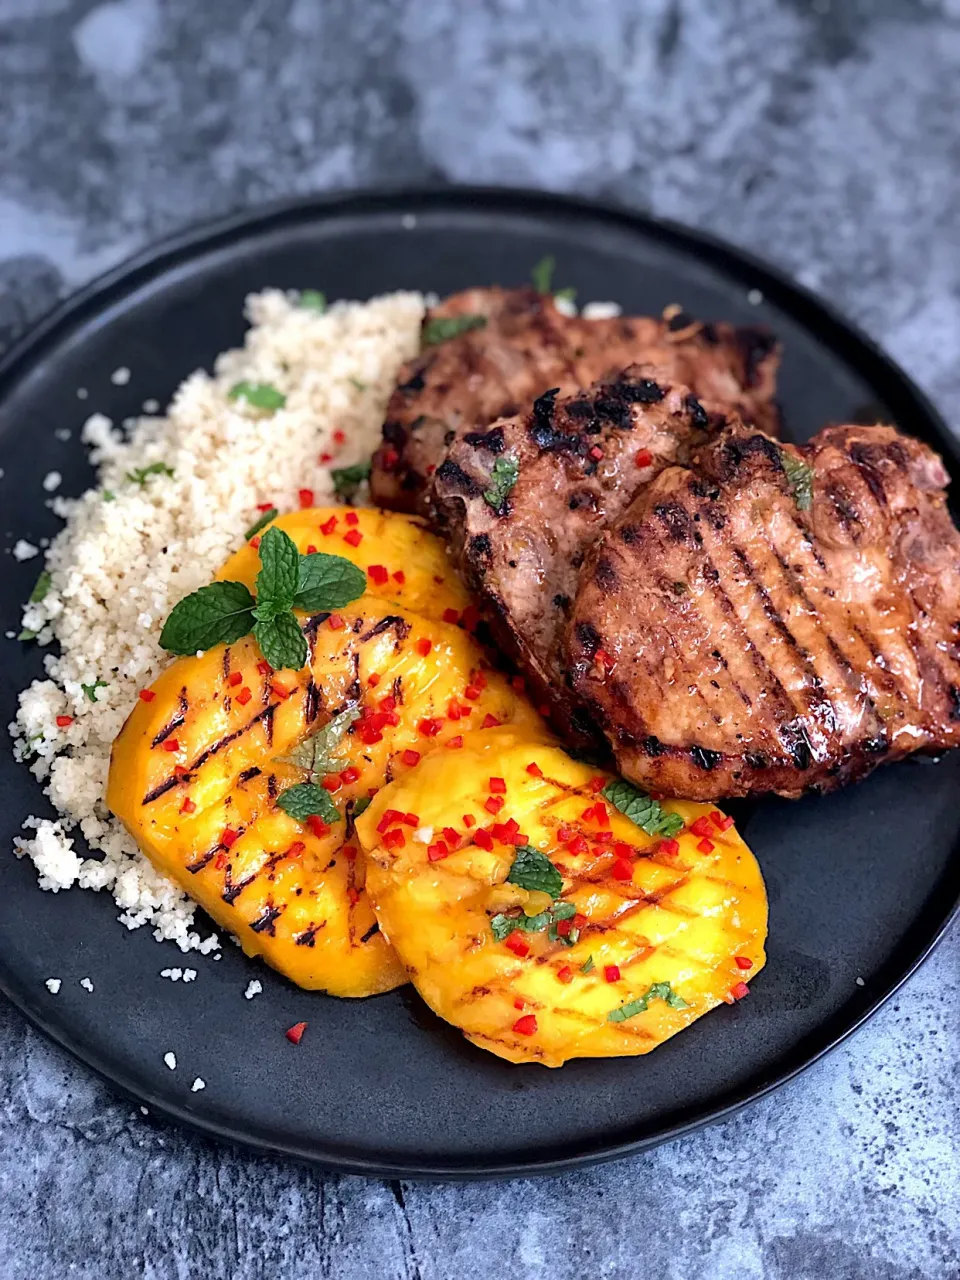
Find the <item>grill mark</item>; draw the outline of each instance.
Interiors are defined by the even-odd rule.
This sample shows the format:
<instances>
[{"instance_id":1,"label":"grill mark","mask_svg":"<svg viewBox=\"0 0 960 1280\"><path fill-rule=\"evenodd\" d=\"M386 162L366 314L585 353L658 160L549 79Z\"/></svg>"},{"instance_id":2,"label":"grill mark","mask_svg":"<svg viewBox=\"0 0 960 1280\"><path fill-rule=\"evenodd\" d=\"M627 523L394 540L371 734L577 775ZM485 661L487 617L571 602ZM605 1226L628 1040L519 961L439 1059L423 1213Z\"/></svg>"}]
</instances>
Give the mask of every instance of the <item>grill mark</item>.
<instances>
[{"instance_id":1,"label":"grill mark","mask_svg":"<svg viewBox=\"0 0 960 1280\"><path fill-rule=\"evenodd\" d=\"M361 936L360 941L361 944L365 944L374 936L379 932L379 923L375 921L371 927Z\"/></svg>"},{"instance_id":2,"label":"grill mark","mask_svg":"<svg viewBox=\"0 0 960 1280\"><path fill-rule=\"evenodd\" d=\"M397 675L394 680L392 686L392 696L398 705L403 705L404 701L403 684L402 676Z\"/></svg>"},{"instance_id":3,"label":"grill mark","mask_svg":"<svg viewBox=\"0 0 960 1280\"><path fill-rule=\"evenodd\" d=\"M501 454L505 446L504 432L502 427L496 427L486 432L469 432L463 438L465 444L482 449L496 455Z\"/></svg>"},{"instance_id":4,"label":"grill mark","mask_svg":"<svg viewBox=\"0 0 960 1280\"><path fill-rule=\"evenodd\" d=\"M259 767L253 766L242 771L238 776L237 781L238 785L242 785L260 775L262 771Z\"/></svg>"},{"instance_id":5,"label":"grill mark","mask_svg":"<svg viewBox=\"0 0 960 1280\"><path fill-rule=\"evenodd\" d=\"M360 642L365 643L382 634L392 629L396 629L398 640L403 641L410 632L411 626L407 621L398 615L387 615L379 620L373 627L360 637Z\"/></svg>"},{"instance_id":6,"label":"grill mark","mask_svg":"<svg viewBox=\"0 0 960 1280\"><path fill-rule=\"evenodd\" d=\"M231 880L228 868L226 879L227 887L221 895L221 900L228 904L232 904L244 889L258 877L256 873L234 884Z\"/></svg>"},{"instance_id":7,"label":"grill mark","mask_svg":"<svg viewBox=\"0 0 960 1280\"><path fill-rule=\"evenodd\" d=\"M885 490L880 473L873 464L869 450L861 443L856 443L851 446L850 455L861 477L880 508L884 509L888 506Z\"/></svg>"},{"instance_id":8,"label":"grill mark","mask_svg":"<svg viewBox=\"0 0 960 1280\"><path fill-rule=\"evenodd\" d=\"M274 773L269 773L267 780L267 789L268 797L273 804L276 800L279 793L279 786L277 778Z\"/></svg>"},{"instance_id":9,"label":"grill mark","mask_svg":"<svg viewBox=\"0 0 960 1280\"><path fill-rule=\"evenodd\" d=\"M309 927L301 933L295 936L295 945L313 947L315 944L315 939L318 932L325 927L326 920L323 921L311 923Z\"/></svg>"},{"instance_id":10,"label":"grill mark","mask_svg":"<svg viewBox=\"0 0 960 1280\"><path fill-rule=\"evenodd\" d=\"M226 646L222 656L222 671L224 682L228 680L230 674L231 650L230 646Z\"/></svg>"},{"instance_id":11,"label":"grill mark","mask_svg":"<svg viewBox=\"0 0 960 1280\"><path fill-rule=\"evenodd\" d=\"M276 935L275 926L276 920L282 915L286 908L268 904L260 917L249 925L252 931L258 933L265 933L272 937Z\"/></svg>"},{"instance_id":12,"label":"grill mark","mask_svg":"<svg viewBox=\"0 0 960 1280\"><path fill-rule=\"evenodd\" d=\"M305 694L303 706L305 723L310 725L317 719L323 704L322 693L311 675Z\"/></svg>"},{"instance_id":13,"label":"grill mark","mask_svg":"<svg viewBox=\"0 0 960 1280\"><path fill-rule=\"evenodd\" d=\"M478 497L483 493L483 489L465 470L452 460L448 458L437 469L434 476L437 482L448 486L461 496L472 498Z\"/></svg>"},{"instance_id":14,"label":"grill mark","mask_svg":"<svg viewBox=\"0 0 960 1280\"><path fill-rule=\"evenodd\" d=\"M312 663L314 659L317 636L319 628L331 615L329 612L320 612L307 619L303 626L304 633L307 637L310 655L310 662Z\"/></svg>"},{"instance_id":15,"label":"grill mark","mask_svg":"<svg viewBox=\"0 0 960 1280\"><path fill-rule=\"evenodd\" d=\"M260 722L264 723L268 745L272 745L273 737L273 717L276 707L272 705L265 708L244 726L225 736L205 751L189 766L187 775L179 779L175 778L169 779L142 798L141 805L147 805L179 783L187 780L190 775L196 773L207 761L228 745L241 737L252 729Z\"/></svg>"},{"instance_id":16,"label":"grill mark","mask_svg":"<svg viewBox=\"0 0 960 1280\"><path fill-rule=\"evenodd\" d=\"M193 862L187 864L187 870L192 874L196 874L210 863L210 862L216 855L221 846L219 843L205 852L200 858Z\"/></svg>"},{"instance_id":17,"label":"grill mark","mask_svg":"<svg viewBox=\"0 0 960 1280\"><path fill-rule=\"evenodd\" d=\"M158 733L152 740L151 746L156 747L165 741L175 730L183 725L189 710L189 703L186 686L180 690L178 697L178 708L171 719Z\"/></svg>"}]
</instances>

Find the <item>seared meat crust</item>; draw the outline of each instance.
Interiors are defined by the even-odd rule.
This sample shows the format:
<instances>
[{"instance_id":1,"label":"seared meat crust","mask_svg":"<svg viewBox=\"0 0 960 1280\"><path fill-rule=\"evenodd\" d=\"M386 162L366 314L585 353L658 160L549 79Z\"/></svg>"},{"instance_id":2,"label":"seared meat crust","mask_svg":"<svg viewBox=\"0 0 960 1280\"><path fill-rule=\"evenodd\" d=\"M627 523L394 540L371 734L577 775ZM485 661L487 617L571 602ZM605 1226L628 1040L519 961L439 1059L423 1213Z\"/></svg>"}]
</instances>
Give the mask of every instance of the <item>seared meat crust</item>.
<instances>
[{"instance_id":1,"label":"seared meat crust","mask_svg":"<svg viewBox=\"0 0 960 1280\"><path fill-rule=\"evenodd\" d=\"M960 744L960 538L945 505L947 475L937 455L889 427L844 426L827 428L802 448L782 447L765 436L734 427L695 452L689 467L669 467L647 486L599 540L583 570L566 637L574 689L606 733L624 776L655 791L704 800L770 790L786 796L835 789L911 752ZM812 506L801 511L783 464L784 455L804 461L812 471Z\"/></svg>"},{"instance_id":2,"label":"seared meat crust","mask_svg":"<svg viewBox=\"0 0 960 1280\"><path fill-rule=\"evenodd\" d=\"M638 361L657 364L688 386L711 407L733 410L767 432L777 434L778 411L773 399L780 348L765 330L696 322L672 308L665 319L621 317L599 321L561 315L552 297L530 289L471 289L451 296L429 312L424 325L441 318L484 316L486 324L427 348L403 367L385 415L382 444L372 460L371 491L375 503L386 508L432 515L432 477L451 445L465 434L527 410L534 400L552 387L567 395Z\"/></svg>"}]
</instances>

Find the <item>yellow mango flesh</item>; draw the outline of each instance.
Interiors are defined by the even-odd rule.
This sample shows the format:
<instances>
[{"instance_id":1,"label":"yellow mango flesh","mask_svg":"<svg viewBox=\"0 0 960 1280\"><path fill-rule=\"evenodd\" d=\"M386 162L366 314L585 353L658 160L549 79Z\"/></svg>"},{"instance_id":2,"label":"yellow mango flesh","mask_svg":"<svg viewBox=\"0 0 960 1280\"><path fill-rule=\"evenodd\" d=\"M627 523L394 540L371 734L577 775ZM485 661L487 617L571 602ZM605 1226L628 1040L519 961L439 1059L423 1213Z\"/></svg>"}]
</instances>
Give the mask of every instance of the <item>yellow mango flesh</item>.
<instances>
[{"instance_id":1,"label":"yellow mango flesh","mask_svg":"<svg viewBox=\"0 0 960 1280\"><path fill-rule=\"evenodd\" d=\"M538 716L501 676L484 670L478 697L466 698L465 690L483 664L482 651L461 628L409 612L390 599L368 594L308 631L311 659L301 672L259 670L262 656L252 637L174 662L152 686L153 700L138 702L113 745L106 802L157 868L174 880L222 926L237 936L247 954L259 955L298 985L342 996L369 996L404 983L405 971L380 932L363 884L363 857L358 856L351 815L357 801L410 771L404 751L456 753L446 745L488 714L503 722L518 719L533 736L542 729ZM308 780L304 770L277 760L351 704L378 713L385 698L395 698L398 723L383 725L381 741L365 740L362 721L354 724L337 749L339 772L353 766L358 778L338 785L332 797L343 818L322 835L284 813L275 800L288 786ZM457 721L447 716L453 698L472 712ZM439 570L439 542L419 529L417 535L435 544L430 552ZM435 737L422 732L426 721L440 722ZM408 517L383 517L412 527Z\"/></svg>"},{"instance_id":2,"label":"yellow mango flesh","mask_svg":"<svg viewBox=\"0 0 960 1280\"><path fill-rule=\"evenodd\" d=\"M469 734L455 760L439 752L379 793L356 827L367 858L367 884L381 925L426 1003L477 1045L511 1061L558 1066L572 1058L644 1054L722 1002L733 1002L732 989L762 969L767 925L766 893L756 860L734 829L711 831L708 850L688 826L714 806L665 800L663 808L682 816L688 827L677 837L679 852L672 856L657 848L661 844L606 802L603 823L580 816L602 799L591 786L599 771L571 759L558 747L510 727ZM530 951L521 957L492 935L491 917L522 907L528 916L543 908L542 896L506 882L517 850L497 841L489 853L474 842L476 830L515 818L527 842L548 856L563 876L562 901L572 903L583 920L572 947L542 931L514 934ZM463 843L447 857L430 862L427 846L407 837L403 848L387 848L378 829L387 810L415 810L426 827L456 829ZM646 1010L616 1023L607 1014L667 981L686 1007L676 1008L654 997ZM506 804L495 817L487 811L491 777L504 779ZM574 855L558 836L561 826L583 834L589 851ZM529 1014L536 1020L532 1035L513 1028ZM627 862L633 878L616 879L611 871ZM606 966L617 966L620 976L607 981ZM531 762L543 772L540 779L526 770ZM751 962L749 971L737 966L735 956ZM601 830L613 833L609 839L592 839Z\"/></svg>"},{"instance_id":3,"label":"yellow mango flesh","mask_svg":"<svg viewBox=\"0 0 960 1280\"><path fill-rule=\"evenodd\" d=\"M293 540L301 554L307 554L309 549L346 558L366 572L373 566L387 571L387 580L382 583L368 576L368 593L428 618L442 620L448 609L460 614L470 605L470 598L449 562L443 542L430 532L419 518L370 508L335 506L308 509L281 515L259 531L260 538L269 527L279 527ZM242 582L253 592L260 565L258 550L249 542L225 563L215 577L222 580ZM345 539L350 533L360 536L356 547ZM332 519L335 527L328 533L322 532ZM347 524L348 515L355 523Z\"/></svg>"}]
</instances>

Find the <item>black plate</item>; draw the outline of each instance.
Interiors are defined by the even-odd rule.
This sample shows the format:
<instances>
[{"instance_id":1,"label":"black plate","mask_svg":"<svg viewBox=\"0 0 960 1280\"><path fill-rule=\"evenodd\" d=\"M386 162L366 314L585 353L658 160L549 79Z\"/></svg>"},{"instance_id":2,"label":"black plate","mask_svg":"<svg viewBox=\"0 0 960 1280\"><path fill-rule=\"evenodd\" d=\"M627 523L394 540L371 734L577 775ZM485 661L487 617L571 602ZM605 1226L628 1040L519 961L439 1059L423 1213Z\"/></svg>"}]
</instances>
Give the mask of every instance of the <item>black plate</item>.
<instances>
[{"instance_id":1,"label":"black plate","mask_svg":"<svg viewBox=\"0 0 960 1280\"><path fill-rule=\"evenodd\" d=\"M427 1012L409 989L357 1004L304 993L226 944L221 961L198 960L199 979L189 987L158 979L160 968L183 962L175 949L117 925L111 900L79 891L54 895L37 891L34 870L7 853L24 816L50 811L29 774L3 749L0 762L0 986L20 1009L55 1040L142 1102L214 1135L361 1173L480 1177L544 1171L631 1152L728 1113L793 1076L855 1029L907 977L944 931L960 897L960 860L953 857L959 826L960 757L887 769L847 793L800 803L765 801L752 811L745 833L764 867L771 905L769 963L746 1001L717 1010L643 1060L577 1061L559 1071L511 1066L470 1046ZM876 348L806 293L755 261L699 235L634 215L544 195L489 191L449 191L423 195L364 195L295 202L178 237L98 282L46 320L0 367L0 487L4 530L38 539L60 527L44 506L40 479L53 466L65 475L64 492L78 495L92 480L76 430L93 408L121 420L150 396L165 402L185 375L243 338L243 296L264 286L323 288L329 296L360 297L400 287L447 292L472 284L522 282L543 253L557 257L557 284L577 286L581 299L615 299L631 312L656 312L675 300L702 317L771 323L786 344L781 383L788 435L803 439L827 421L887 417L937 447L955 467L958 453L942 421L909 381ZM11 719L17 690L42 671L38 652L9 642L4 648L2 722ZM15 628L38 567L5 559L0 630ZM299 1049L285 1041L283 1029L303 1018L311 1024ZM112 386L110 373L124 364L134 371L129 386ZM253 975L264 983L264 995L245 1002L243 988ZM43 985L51 974L65 981L56 998ZM167 1049L177 1054L176 1073L161 1061ZM74 429L68 443L53 436L61 425ZM96 983L93 995L77 986L86 974ZM192 1095L189 1084L199 1074L208 1087Z\"/></svg>"}]
</instances>

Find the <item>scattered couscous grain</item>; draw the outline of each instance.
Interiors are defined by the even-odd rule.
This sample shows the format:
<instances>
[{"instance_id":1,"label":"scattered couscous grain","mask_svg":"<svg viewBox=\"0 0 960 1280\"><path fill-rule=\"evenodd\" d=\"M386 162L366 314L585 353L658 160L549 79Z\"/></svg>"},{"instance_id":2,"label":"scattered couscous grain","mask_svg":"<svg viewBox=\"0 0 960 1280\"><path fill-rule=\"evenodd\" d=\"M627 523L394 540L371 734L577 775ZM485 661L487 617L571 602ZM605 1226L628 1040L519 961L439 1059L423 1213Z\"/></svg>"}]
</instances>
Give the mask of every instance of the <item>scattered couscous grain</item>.
<instances>
[{"instance_id":1,"label":"scattered couscous grain","mask_svg":"<svg viewBox=\"0 0 960 1280\"><path fill-rule=\"evenodd\" d=\"M85 977L80 980L79 985L88 992L92 993L94 990L94 985L92 981L89 977Z\"/></svg>"},{"instance_id":2,"label":"scattered couscous grain","mask_svg":"<svg viewBox=\"0 0 960 1280\"><path fill-rule=\"evenodd\" d=\"M62 980L58 978L48 978L45 982L45 986L50 993L55 995L59 993L62 984Z\"/></svg>"},{"instance_id":3,"label":"scattered couscous grain","mask_svg":"<svg viewBox=\"0 0 960 1280\"><path fill-rule=\"evenodd\" d=\"M129 368L125 367L118 367L111 375L111 382L115 385L122 386L129 383L131 376L131 372Z\"/></svg>"},{"instance_id":4,"label":"scattered couscous grain","mask_svg":"<svg viewBox=\"0 0 960 1280\"><path fill-rule=\"evenodd\" d=\"M176 1055L171 1051L169 1051L164 1054L163 1060L166 1066L171 1070L175 1070L177 1065Z\"/></svg>"},{"instance_id":5,"label":"scattered couscous grain","mask_svg":"<svg viewBox=\"0 0 960 1280\"><path fill-rule=\"evenodd\" d=\"M206 1084L202 1077L196 1077L191 1086L191 1092L197 1092L206 1088Z\"/></svg>"},{"instance_id":6,"label":"scattered couscous grain","mask_svg":"<svg viewBox=\"0 0 960 1280\"><path fill-rule=\"evenodd\" d=\"M40 548L21 538L14 545L12 552L14 558L18 561L23 561L31 559L40 554Z\"/></svg>"},{"instance_id":7,"label":"scattered couscous grain","mask_svg":"<svg viewBox=\"0 0 960 1280\"><path fill-rule=\"evenodd\" d=\"M262 983L256 979L251 979L244 992L245 999L250 1000L252 999L263 991Z\"/></svg>"}]
</instances>

